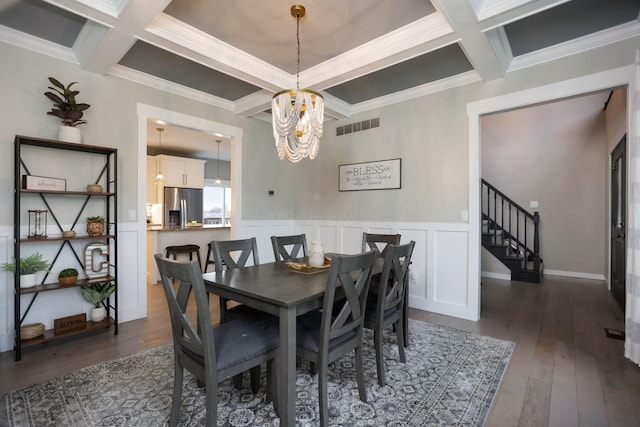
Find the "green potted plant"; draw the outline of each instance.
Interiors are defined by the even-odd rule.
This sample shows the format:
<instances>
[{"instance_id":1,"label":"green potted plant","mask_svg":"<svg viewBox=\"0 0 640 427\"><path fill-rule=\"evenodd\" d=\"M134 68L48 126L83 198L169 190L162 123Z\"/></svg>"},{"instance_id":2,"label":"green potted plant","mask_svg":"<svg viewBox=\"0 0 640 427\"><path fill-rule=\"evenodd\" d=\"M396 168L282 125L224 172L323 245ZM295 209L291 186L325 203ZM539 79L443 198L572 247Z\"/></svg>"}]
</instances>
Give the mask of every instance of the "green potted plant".
<instances>
[{"instance_id":1,"label":"green potted plant","mask_svg":"<svg viewBox=\"0 0 640 427\"><path fill-rule=\"evenodd\" d=\"M62 125L59 130L59 134L58 138L61 140L79 143L81 139L80 130L76 126L87 122L82 119L85 111L91 106L85 103L78 103L75 97L79 94L79 90L72 90L72 86L78 83L73 82L66 86L53 77L49 77L48 79L52 86L47 87L51 90L43 94L55 104L47 114L57 117L62 121Z\"/></svg>"},{"instance_id":2,"label":"green potted plant","mask_svg":"<svg viewBox=\"0 0 640 427\"><path fill-rule=\"evenodd\" d=\"M104 217L100 216L91 216L86 218L87 226L87 234L90 236L101 236L104 232L104 221L105 223Z\"/></svg>"},{"instance_id":3,"label":"green potted plant","mask_svg":"<svg viewBox=\"0 0 640 427\"><path fill-rule=\"evenodd\" d=\"M49 267L49 262L43 259L43 254L36 252L28 256L20 258L20 269L19 273L20 277L20 288L29 288L36 285L36 273L40 271L48 271ZM16 260L14 256L11 262L5 263L2 266L3 270L7 271L16 272Z\"/></svg>"},{"instance_id":4,"label":"green potted plant","mask_svg":"<svg viewBox=\"0 0 640 427\"><path fill-rule=\"evenodd\" d=\"M106 316L106 309L102 303L105 300L111 296L116 291L116 285L110 281L105 283L98 283L86 286L81 286L81 291L83 296L86 301L92 303L94 306L90 314L91 320L94 322L101 322Z\"/></svg>"},{"instance_id":5,"label":"green potted plant","mask_svg":"<svg viewBox=\"0 0 640 427\"><path fill-rule=\"evenodd\" d=\"M59 272L58 277L58 282L62 285L66 285L66 286L75 284L78 278L78 270L74 268L65 268Z\"/></svg>"}]
</instances>

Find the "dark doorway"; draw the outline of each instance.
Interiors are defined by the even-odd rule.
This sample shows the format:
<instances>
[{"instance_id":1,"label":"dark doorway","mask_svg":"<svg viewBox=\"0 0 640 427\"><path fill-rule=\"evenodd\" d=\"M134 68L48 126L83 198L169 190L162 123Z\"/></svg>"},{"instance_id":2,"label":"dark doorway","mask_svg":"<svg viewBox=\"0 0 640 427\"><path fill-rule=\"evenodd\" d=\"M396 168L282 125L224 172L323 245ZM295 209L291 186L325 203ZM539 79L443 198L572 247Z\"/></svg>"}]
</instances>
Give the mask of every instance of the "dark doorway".
<instances>
[{"instance_id":1,"label":"dark doorway","mask_svg":"<svg viewBox=\"0 0 640 427\"><path fill-rule=\"evenodd\" d=\"M614 297L624 312L625 308L626 289L625 282L626 232L625 228L626 222L626 135L618 144L611 154L611 275L610 279L611 287L611 291Z\"/></svg>"}]
</instances>

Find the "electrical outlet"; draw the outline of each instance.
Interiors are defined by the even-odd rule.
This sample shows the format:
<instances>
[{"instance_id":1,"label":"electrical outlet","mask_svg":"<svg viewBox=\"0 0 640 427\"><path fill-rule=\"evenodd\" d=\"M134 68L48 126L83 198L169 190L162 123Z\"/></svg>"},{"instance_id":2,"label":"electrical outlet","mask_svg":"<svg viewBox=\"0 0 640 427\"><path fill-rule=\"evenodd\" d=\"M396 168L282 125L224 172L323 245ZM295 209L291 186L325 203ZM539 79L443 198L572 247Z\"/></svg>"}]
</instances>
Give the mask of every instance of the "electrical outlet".
<instances>
[{"instance_id":1,"label":"electrical outlet","mask_svg":"<svg viewBox=\"0 0 640 427\"><path fill-rule=\"evenodd\" d=\"M273 196L275 195L275 191L273 190L268 190L268 196Z\"/></svg>"},{"instance_id":2,"label":"electrical outlet","mask_svg":"<svg viewBox=\"0 0 640 427\"><path fill-rule=\"evenodd\" d=\"M137 219L136 210L132 209L131 208L128 212L128 219L131 221L135 221Z\"/></svg>"},{"instance_id":3,"label":"electrical outlet","mask_svg":"<svg viewBox=\"0 0 640 427\"><path fill-rule=\"evenodd\" d=\"M537 201L530 201L530 208L538 208L539 206L539 202Z\"/></svg>"}]
</instances>

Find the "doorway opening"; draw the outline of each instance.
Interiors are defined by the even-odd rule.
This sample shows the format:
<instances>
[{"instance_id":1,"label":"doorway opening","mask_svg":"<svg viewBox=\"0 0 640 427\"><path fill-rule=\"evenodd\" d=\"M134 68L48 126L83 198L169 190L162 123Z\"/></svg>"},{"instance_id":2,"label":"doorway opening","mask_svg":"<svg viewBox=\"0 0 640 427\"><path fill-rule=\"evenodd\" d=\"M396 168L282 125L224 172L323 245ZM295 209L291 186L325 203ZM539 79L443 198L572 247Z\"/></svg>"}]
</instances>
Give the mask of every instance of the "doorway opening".
<instances>
[{"instance_id":1,"label":"doorway opening","mask_svg":"<svg viewBox=\"0 0 640 427\"><path fill-rule=\"evenodd\" d=\"M137 153L138 157L137 184L138 192L137 211L141 213L146 212L147 158L148 120L161 120L169 124L207 133L212 135L218 133L229 139L231 146L231 180L234 186L231 203L231 223L235 225L231 229L231 238L234 238L236 230L240 227L240 223L242 216L242 152L243 130L237 127L149 105L137 103L138 127ZM146 246L146 215L137 215L137 252L138 256L137 263L139 267L136 275L138 287L139 303L137 317L146 317L147 307L147 269L141 266L147 266L148 256Z\"/></svg>"},{"instance_id":2,"label":"doorway opening","mask_svg":"<svg viewBox=\"0 0 640 427\"><path fill-rule=\"evenodd\" d=\"M635 93L634 79L635 75L633 65L619 68L529 89L474 102L467 105L469 136L469 212L481 212L480 199L480 185L482 173L481 166L481 139L480 118L485 115L538 104L560 99L580 96L587 93L610 90L610 88L623 87L627 88L627 94ZM468 260L469 270L468 295L470 318L479 318L480 314L481 268L481 221L479 215L470 215L469 222L469 247ZM630 111L632 111L631 96L627 96L627 127L631 126L632 120Z\"/></svg>"}]
</instances>

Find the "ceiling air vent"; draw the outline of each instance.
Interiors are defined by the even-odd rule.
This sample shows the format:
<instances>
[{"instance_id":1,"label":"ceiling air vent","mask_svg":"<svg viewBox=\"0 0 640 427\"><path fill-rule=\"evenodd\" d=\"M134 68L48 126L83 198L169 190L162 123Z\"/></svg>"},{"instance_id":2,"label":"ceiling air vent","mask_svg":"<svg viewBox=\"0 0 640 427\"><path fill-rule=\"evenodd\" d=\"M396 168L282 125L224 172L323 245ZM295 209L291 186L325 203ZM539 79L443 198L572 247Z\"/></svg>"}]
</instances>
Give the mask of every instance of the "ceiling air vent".
<instances>
[{"instance_id":1,"label":"ceiling air vent","mask_svg":"<svg viewBox=\"0 0 640 427\"><path fill-rule=\"evenodd\" d=\"M380 118L374 118L372 119L353 123L344 125L336 127L336 135L339 136L353 133L378 127L380 126Z\"/></svg>"}]
</instances>

